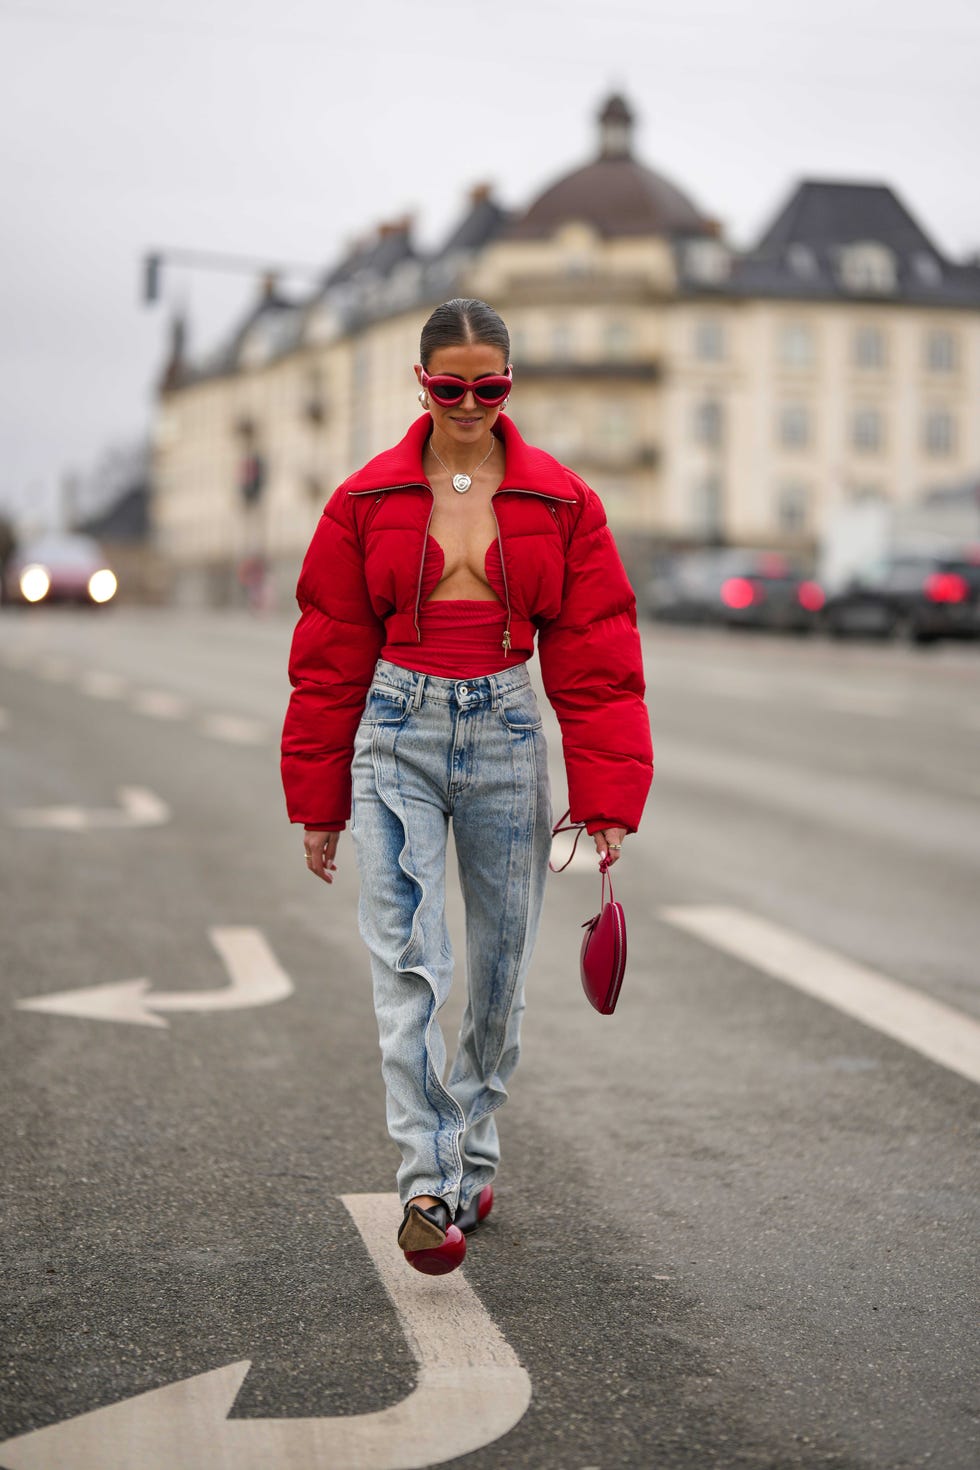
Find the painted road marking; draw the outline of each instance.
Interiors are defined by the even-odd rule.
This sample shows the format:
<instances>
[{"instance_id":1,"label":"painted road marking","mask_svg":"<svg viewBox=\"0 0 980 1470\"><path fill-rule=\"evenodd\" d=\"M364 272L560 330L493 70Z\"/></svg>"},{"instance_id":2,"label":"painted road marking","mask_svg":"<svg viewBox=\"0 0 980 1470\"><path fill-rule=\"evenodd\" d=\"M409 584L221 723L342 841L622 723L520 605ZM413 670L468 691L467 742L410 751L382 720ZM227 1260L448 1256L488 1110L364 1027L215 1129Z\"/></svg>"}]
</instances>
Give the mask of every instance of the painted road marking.
<instances>
[{"instance_id":1,"label":"painted road marking","mask_svg":"<svg viewBox=\"0 0 980 1470\"><path fill-rule=\"evenodd\" d=\"M81 675L78 682L79 687L84 694L97 699L110 700L122 699L127 692L127 681L119 675L108 671L88 671Z\"/></svg>"},{"instance_id":2,"label":"painted road marking","mask_svg":"<svg viewBox=\"0 0 980 1470\"><path fill-rule=\"evenodd\" d=\"M215 991L149 992L152 982L145 978L109 983L16 1001L16 1008L54 1014L167 1028L167 1023L156 1011L210 1012L225 1011L272 1004L289 997L294 991L293 982L277 961L261 931L250 927L213 927L207 932L229 975L231 984Z\"/></svg>"},{"instance_id":3,"label":"painted road marking","mask_svg":"<svg viewBox=\"0 0 980 1470\"><path fill-rule=\"evenodd\" d=\"M132 708L139 714L162 720L174 720L184 718L188 712L188 702L176 694L160 690L146 690L136 693L131 702Z\"/></svg>"},{"instance_id":4,"label":"painted road marking","mask_svg":"<svg viewBox=\"0 0 980 1470\"><path fill-rule=\"evenodd\" d=\"M89 809L74 805L22 809L11 814L11 822L19 827L80 832L96 829L132 829L158 826L167 823L172 818L169 807L153 793L143 787L123 787L118 790L119 807L114 809Z\"/></svg>"},{"instance_id":5,"label":"painted road marking","mask_svg":"<svg viewBox=\"0 0 980 1470\"><path fill-rule=\"evenodd\" d=\"M460 1271L441 1277L426 1277L407 1268L393 1240L401 1213L396 1195L344 1195L344 1203L360 1233L394 1307L419 1369L416 1386L407 1397L383 1410L358 1416L270 1419L226 1417L252 1363L246 1359L9 1440L0 1447L0 1461L11 1470L141 1470L335 1470L418 1470L469 1454L497 1440L519 1422L531 1401L531 1379Z\"/></svg>"},{"instance_id":6,"label":"painted road marking","mask_svg":"<svg viewBox=\"0 0 980 1470\"><path fill-rule=\"evenodd\" d=\"M980 1024L966 1014L757 915L732 907L684 907L665 908L660 914L667 921L768 974L833 1007L976 1083L980 1083Z\"/></svg>"},{"instance_id":7,"label":"painted road marking","mask_svg":"<svg viewBox=\"0 0 980 1470\"><path fill-rule=\"evenodd\" d=\"M269 737L267 728L259 722L241 716L217 714L205 717L202 721L200 727L203 733L211 738L241 745L261 745L267 743Z\"/></svg>"}]
</instances>

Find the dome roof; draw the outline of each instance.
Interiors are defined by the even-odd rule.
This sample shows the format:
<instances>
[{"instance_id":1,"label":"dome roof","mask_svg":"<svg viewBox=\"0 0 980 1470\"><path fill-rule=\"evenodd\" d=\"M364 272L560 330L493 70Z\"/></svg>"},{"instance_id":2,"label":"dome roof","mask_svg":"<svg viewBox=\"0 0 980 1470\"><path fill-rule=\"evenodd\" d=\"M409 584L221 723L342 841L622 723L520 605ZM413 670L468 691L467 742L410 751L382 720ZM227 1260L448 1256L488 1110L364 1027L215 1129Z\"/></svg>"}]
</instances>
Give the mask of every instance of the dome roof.
<instances>
[{"instance_id":1,"label":"dome roof","mask_svg":"<svg viewBox=\"0 0 980 1470\"><path fill-rule=\"evenodd\" d=\"M565 175L542 193L505 233L511 239L541 239L550 236L563 225L574 221L587 223L603 236L694 235L718 235L718 223L702 214L679 187L632 157L633 116L621 95L609 97L599 116L600 148L599 158Z\"/></svg>"}]
</instances>

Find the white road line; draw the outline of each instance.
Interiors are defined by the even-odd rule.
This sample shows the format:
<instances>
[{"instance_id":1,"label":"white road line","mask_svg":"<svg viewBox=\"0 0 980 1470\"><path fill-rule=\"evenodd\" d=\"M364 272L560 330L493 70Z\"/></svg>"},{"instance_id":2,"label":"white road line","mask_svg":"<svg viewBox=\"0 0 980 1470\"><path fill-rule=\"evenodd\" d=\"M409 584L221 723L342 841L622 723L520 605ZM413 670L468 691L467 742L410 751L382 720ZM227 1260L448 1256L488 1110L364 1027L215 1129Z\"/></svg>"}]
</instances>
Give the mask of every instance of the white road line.
<instances>
[{"instance_id":1,"label":"white road line","mask_svg":"<svg viewBox=\"0 0 980 1470\"><path fill-rule=\"evenodd\" d=\"M969 1016L930 997L757 915L733 907L688 906L663 909L660 915L669 922L766 973L835 1008L972 1081L980 1084L980 1024Z\"/></svg>"},{"instance_id":2,"label":"white road line","mask_svg":"<svg viewBox=\"0 0 980 1470\"><path fill-rule=\"evenodd\" d=\"M136 693L131 702L132 708L138 713L148 717L163 720L176 720L185 717L188 712L188 704L186 700L168 691L144 690Z\"/></svg>"},{"instance_id":3,"label":"white road line","mask_svg":"<svg viewBox=\"0 0 980 1470\"><path fill-rule=\"evenodd\" d=\"M127 692L127 683L120 675L106 671L88 671L81 675L78 682L81 691L92 698L107 700L123 699Z\"/></svg>"},{"instance_id":4,"label":"white road line","mask_svg":"<svg viewBox=\"0 0 980 1470\"><path fill-rule=\"evenodd\" d=\"M258 722L244 717L232 715L218 714L206 717L202 720L200 728L204 734L211 738L239 745L261 745L267 743L270 738L266 727Z\"/></svg>"},{"instance_id":5,"label":"white road line","mask_svg":"<svg viewBox=\"0 0 980 1470\"><path fill-rule=\"evenodd\" d=\"M133 829L159 826L169 822L171 814L167 805L151 791L140 787L123 787L118 790L119 807L114 809L94 809L71 805L24 809L11 813L11 820L14 825L26 828L81 832L96 829Z\"/></svg>"},{"instance_id":6,"label":"white road line","mask_svg":"<svg viewBox=\"0 0 980 1470\"><path fill-rule=\"evenodd\" d=\"M394 1238L401 1212L396 1195L344 1195L344 1200L391 1300L418 1366L417 1385L404 1399L380 1411L352 1416L285 1418L227 1417L251 1364L245 1359L11 1439L0 1445L0 1461L11 1470L163 1470L313 1470L419 1470L467 1455L499 1439L523 1418L531 1399L530 1378L460 1271L441 1277L420 1276L405 1264Z\"/></svg>"}]
</instances>

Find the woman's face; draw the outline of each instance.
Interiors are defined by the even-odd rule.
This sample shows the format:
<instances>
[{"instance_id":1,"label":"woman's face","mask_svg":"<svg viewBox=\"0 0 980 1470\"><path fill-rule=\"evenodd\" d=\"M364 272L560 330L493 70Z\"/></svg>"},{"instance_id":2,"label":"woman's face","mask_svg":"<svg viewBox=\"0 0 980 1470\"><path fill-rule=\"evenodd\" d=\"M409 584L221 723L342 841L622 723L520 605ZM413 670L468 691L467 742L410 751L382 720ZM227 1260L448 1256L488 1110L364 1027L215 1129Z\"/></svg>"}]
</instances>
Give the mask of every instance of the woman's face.
<instances>
[{"instance_id":1,"label":"woman's face","mask_svg":"<svg viewBox=\"0 0 980 1470\"><path fill-rule=\"evenodd\" d=\"M482 406L469 390L459 404L448 407L440 406L429 394L429 409L435 426L444 435L462 446L479 444L493 427L501 410L501 405ZM440 348L433 353L426 370L429 375L450 375L471 383L482 377L504 374L508 365L500 349L489 344L467 343ZM416 364L415 373L421 385L422 366Z\"/></svg>"}]
</instances>

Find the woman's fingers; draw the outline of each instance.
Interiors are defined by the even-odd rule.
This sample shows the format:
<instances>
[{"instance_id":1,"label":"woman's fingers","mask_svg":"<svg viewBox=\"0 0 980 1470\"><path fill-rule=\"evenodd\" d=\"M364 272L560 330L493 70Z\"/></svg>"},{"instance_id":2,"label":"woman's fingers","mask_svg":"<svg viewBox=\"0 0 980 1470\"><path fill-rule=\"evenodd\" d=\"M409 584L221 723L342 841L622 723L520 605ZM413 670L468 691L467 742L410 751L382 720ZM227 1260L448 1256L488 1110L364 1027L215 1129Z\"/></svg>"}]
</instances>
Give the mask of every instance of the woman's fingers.
<instances>
[{"instance_id":1,"label":"woman's fingers","mask_svg":"<svg viewBox=\"0 0 980 1470\"><path fill-rule=\"evenodd\" d=\"M340 833L323 831L305 831L304 836L304 847L306 863L309 871L327 883L333 883L332 873L336 871L335 857Z\"/></svg>"},{"instance_id":2,"label":"woman's fingers","mask_svg":"<svg viewBox=\"0 0 980 1470\"><path fill-rule=\"evenodd\" d=\"M594 841L600 861L605 860L608 868L620 859L622 844L626 835L626 829L610 828L594 833Z\"/></svg>"}]
</instances>

